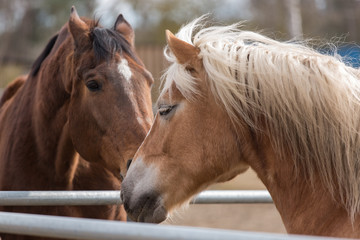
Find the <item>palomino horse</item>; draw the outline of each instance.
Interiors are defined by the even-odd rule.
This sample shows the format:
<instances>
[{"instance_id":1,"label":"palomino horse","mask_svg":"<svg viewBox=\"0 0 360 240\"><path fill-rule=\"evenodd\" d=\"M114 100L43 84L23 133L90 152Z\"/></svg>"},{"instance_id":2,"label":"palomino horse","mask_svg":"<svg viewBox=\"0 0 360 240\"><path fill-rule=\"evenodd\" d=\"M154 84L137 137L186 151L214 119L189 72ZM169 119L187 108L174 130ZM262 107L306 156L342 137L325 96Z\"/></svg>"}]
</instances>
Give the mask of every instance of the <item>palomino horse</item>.
<instances>
[{"instance_id":1,"label":"palomino horse","mask_svg":"<svg viewBox=\"0 0 360 240\"><path fill-rule=\"evenodd\" d=\"M323 55L301 44L275 41L256 33L238 30L238 25L202 28L204 22L198 19L180 29L176 37L167 31L168 47L166 53L167 59L172 63L165 75L166 79L162 93L158 101L158 111L150 132L137 152L122 185L122 195L126 212L135 221L160 222L166 219L169 212L180 205L188 202L191 197L211 184L226 181L247 170L249 166L254 169L269 191L289 233L351 237L360 237L360 135L360 86L358 70L347 66L335 57Z\"/></svg>"},{"instance_id":2,"label":"palomino horse","mask_svg":"<svg viewBox=\"0 0 360 240\"><path fill-rule=\"evenodd\" d=\"M120 189L121 178L120 169L126 168L128 159L132 158L150 128L153 117L150 90L153 81L152 77L136 54L134 46L134 32L121 14L117 19L113 29L106 29L99 26L97 22L79 18L76 10L72 8L69 22L52 38L38 59L27 77L19 77L5 90L0 106L0 190L113 190ZM106 206L104 207L2 207L0 210L97 218L126 220L125 211L118 206ZM13 238L3 235L3 240Z\"/></svg>"}]
</instances>

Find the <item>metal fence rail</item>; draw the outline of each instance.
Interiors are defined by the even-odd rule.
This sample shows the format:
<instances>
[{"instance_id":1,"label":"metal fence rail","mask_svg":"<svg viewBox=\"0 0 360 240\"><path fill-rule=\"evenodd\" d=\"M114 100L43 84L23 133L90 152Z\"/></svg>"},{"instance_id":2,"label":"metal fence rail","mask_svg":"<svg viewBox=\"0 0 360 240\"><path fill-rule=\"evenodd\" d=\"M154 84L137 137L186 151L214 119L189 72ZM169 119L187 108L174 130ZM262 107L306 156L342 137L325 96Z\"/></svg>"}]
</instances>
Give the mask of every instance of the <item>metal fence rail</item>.
<instances>
[{"instance_id":1,"label":"metal fence rail","mask_svg":"<svg viewBox=\"0 0 360 240\"><path fill-rule=\"evenodd\" d=\"M68 205L101 205L122 204L120 197L120 191L0 191L0 206L45 206ZM264 190L255 190L219 191L205 191L196 196L191 203L200 204L229 203L273 203L270 194Z\"/></svg>"},{"instance_id":2,"label":"metal fence rail","mask_svg":"<svg viewBox=\"0 0 360 240\"><path fill-rule=\"evenodd\" d=\"M153 224L127 223L114 221L85 219L66 217L45 216L41 215L0 212L0 232L6 233L59 238L68 239L86 239L90 240L94 239L111 240L115 239L119 240L123 239L132 240L176 240L188 239L199 240L211 240L215 239L240 240L273 240L278 239L301 240L307 240L311 239L316 240L329 239L331 238L302 236L292 236L280 234L259 233L201 228L172 226L158 225Z\"/></svg>"},{"instance_id":3,"label":"metal fence rail","mask_svg":"<svg viewBox=\"0 0 360 240\"><path fill-rule=\"evenodd\" d=\"M202 192L193 199L191 203L196 204L212 204L219 203L223 204L242 203L273 203L272 199L268 191L264 190L211 190Z\"/></svg>"}]
</instances>

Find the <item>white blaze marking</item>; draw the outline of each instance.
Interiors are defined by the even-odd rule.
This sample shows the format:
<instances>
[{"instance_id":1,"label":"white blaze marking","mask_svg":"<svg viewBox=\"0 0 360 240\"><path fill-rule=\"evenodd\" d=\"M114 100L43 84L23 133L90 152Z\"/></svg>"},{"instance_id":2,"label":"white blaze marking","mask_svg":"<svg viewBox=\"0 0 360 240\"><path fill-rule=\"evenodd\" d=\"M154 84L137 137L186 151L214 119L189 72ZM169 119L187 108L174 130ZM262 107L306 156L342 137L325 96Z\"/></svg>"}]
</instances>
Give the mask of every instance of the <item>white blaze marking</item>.
<instances>
[{"instance_id":1,"label":"white blaze marking","mask_svg":"<svg viewBox=\"0 0 360 240\"><path fill-rule=\"evenodd\" d=\"M122 74L127 81L130 82L131 77L132 75L132 73L128 65L128 61L126 59L122 59L118 65L118 70L120 74Z\"/></svg>"},{"instance_id":2,"label":"white blaze marking","mask_svg":"<svg viewBox=\"0 0 360 240\"><path fill-rule=\"evenodd\" d=\"M130 83L126 88L128 93L129 98L132 104L137 116L136 118L140 125L143 125L144 123L143 119L139 116L139 108L137 104L136 103L134 93L132 90L132 85L130 82L132 75L131 69L130 68L126 59L121 59L120 63L118 63L118 70L121 75L123 75L127 82Z\"/></svg>"}]
</instances>

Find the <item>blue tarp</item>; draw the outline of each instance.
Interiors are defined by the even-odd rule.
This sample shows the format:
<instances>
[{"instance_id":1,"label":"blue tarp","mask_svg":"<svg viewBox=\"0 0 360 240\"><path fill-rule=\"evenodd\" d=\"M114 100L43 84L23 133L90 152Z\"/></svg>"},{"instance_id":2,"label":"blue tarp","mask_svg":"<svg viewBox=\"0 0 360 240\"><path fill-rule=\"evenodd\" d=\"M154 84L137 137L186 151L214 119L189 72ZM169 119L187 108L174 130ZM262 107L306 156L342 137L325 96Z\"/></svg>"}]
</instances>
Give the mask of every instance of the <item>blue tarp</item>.
<instances>
[{"instance_id":1,"label":"blue tarp","mask_svg":"<svg viewBox=\"0 0 360 240\"><path fill-rule=\"evenodd\" d=\"M336 52L336 54L341 56L343 60L346 64L355 68L359 68L360 66L360 46L359 46L355 44L346 44L348 45L344 45L337 47ZM327 54L334 55L334 50L323 49L319 51L325 54Z\"/></svg>"}]
</instances>

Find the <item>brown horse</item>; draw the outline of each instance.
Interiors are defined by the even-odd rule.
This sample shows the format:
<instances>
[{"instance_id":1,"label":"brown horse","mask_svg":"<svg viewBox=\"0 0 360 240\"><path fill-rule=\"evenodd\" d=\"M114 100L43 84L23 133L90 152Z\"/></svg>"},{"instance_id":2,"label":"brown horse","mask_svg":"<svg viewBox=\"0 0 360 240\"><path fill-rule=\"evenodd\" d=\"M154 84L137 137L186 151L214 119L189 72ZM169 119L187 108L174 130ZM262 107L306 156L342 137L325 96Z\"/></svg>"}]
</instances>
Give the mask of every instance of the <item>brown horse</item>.
<instances>
[{"instance_id":1,"label":"brown horse","mask_svg":"<svg viewBox=\"0 0 360 240\"><path fill-rule=\"evenodd\" d=\"M203 22L196 20L181 29L176 37L167 31L168 48L165 55L172 64L165 74L166 79L162 93L158 100L158 110L152 128L136 154L122 185L122 195L126 212L135 221L160 222L166 219L169 212L176 207L187 202L197 193L213 183L226 181L247 170L249 166L254 169L269 191L289 233L346 237L360 237L360 90L359 71L347 66L337 58L326 56L300 44L278 42L256 33L239 30L237 25L203 28Z\"/></svg>"},{"instance_id":2,"label":"brown horse","mask_svg":"<svg viewBox=\"0 0 360 240\"><path fill-rule=\"evenodd\" d=\"M0 190L113 190L120 189L121 178L120 169L126 168L128 160L132 158L150 128L153 117L150 90L153 81L152 77L135 53L133 30L121 14L117 19L113 29L102 28L97 22L78 17L76 10L72 8L69 22L52 38L33 66L28 76L16 79L5 91L0 103ZM126 219L125 211L119 206L106 206L102 207L0 207L0 211L10 211L122 220ZM3 239L24 239L20 236L1 235Z\"/></svg>"}]
</instances>

